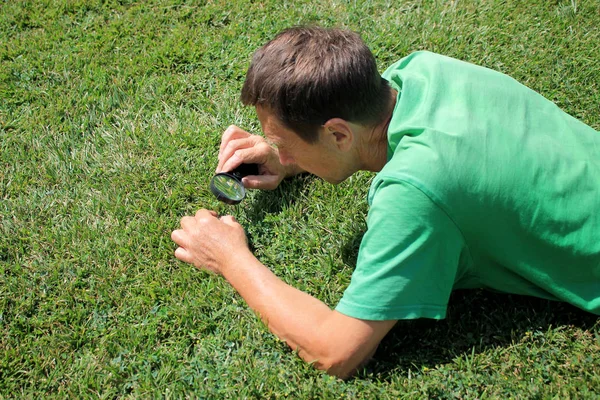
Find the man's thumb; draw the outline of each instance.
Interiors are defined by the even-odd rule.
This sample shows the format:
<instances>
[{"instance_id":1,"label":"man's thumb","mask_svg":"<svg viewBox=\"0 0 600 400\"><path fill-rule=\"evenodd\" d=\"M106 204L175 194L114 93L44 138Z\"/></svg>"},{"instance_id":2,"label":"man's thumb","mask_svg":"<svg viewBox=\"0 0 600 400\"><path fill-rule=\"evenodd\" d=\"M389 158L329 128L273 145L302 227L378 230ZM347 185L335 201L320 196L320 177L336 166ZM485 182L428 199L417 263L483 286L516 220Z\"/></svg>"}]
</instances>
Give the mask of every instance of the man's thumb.
<instances>
[{"instance_id":1,"label":"man's thumb","mask_svg":"<svg viewBox=\"0 0 600 400\"><path fill-rule=\"evenodd\" d=\"M250 189L254 189L273 190L277 188L281 180L277 175L250 175L243 178L242 182L246 188Z\"/></svg>"}]
</instances>

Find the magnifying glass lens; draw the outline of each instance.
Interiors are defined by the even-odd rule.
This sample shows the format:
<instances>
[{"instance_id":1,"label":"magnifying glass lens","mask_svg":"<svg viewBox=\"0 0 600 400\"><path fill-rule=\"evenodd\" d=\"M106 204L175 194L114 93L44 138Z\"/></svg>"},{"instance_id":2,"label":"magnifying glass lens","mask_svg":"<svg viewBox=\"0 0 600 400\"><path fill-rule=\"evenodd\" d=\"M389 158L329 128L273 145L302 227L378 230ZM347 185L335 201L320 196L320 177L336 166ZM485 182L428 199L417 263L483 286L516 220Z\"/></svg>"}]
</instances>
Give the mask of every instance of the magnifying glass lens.
<instances>
[{"instance_id":1,"label":"magnifying glass lens","mask_svg":"<svg viewBox=\"0 0 600 400\"><path fill-rule=\"evenodd\" d=\"M224 173L222 174L218 174L213 177L211 181L211 190L218 200L220 200L228 204L238 204L245 196L245 189L241 181L236 178L235 176Z\"/></svg>"},{"instance_id":2,"label":"magnifying glass lens","mask_svg":"<svg viewBox=\"0 0 600 400\"><path fill-rule=\"evenodd\" d=\"M250 175L258 175L258 164L242 164L237 168L230 172L216 174L211 180L210 185L211 192L215 195L218 200L231 205L237 204L245 198L246 192L245 188L242 182L242 177Z\"/></svg>"}]
</instances>

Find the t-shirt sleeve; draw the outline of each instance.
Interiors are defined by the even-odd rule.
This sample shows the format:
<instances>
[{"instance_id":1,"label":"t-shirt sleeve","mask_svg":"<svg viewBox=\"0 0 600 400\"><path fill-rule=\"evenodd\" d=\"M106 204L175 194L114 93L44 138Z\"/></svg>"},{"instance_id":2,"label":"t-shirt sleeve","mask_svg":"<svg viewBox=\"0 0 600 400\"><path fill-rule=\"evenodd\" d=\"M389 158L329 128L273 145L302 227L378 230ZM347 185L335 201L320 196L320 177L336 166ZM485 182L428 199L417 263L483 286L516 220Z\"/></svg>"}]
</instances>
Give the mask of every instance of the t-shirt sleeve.
<instances>
[{"instance_id":1,"label":"t-shirt sleeve","mask_svg":"<svg viewBox=\"0 0 600 400\"><path fill-rule=\"evenodd\" d=\"M339 312L352 317L368 320L390 320L424 318L441 319L445 318L448 300L456 277L464 241L460 232L451 219L422 191L408 183L398 180L384 178L372 188L370 208L367 219L367 230L362 240L355 269L350 284L336 308Z\"/></svg>"}]
</instances>

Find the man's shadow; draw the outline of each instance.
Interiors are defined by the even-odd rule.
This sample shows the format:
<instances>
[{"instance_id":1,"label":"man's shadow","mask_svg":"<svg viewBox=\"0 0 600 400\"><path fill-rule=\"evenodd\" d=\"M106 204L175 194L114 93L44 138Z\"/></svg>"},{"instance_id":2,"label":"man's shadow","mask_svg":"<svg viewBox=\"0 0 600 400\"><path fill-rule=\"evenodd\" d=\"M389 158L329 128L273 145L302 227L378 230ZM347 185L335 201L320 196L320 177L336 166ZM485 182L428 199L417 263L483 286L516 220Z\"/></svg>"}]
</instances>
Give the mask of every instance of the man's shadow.
<instances>
[{"instance_id":1,"label":"man's shadow","mask_svg":"<svg viewBox=\"0 0 600 400\"><path fill-rule=\"evenodd\" d=\"M599 317L567 304L525 296L504 294L481 290L460 290L453 293L450 299L446 319L439 321L424 319L398 322L392 330L381 343L372 362L364 369L363 374L378 373L384 380L399 374L406 374L410 369L420 371L425 367L430 369L438 365L449 363L458 357L469 357L497 347L506 347L518 342L528 334L538 331L544 332L553 327L574 326L586 330L592 329L597 323Z\"/></svg>"},{"instance_id":2,"label":"man's shadow","mask_svg":"<svg viewBox=\"0 0 600 400\"><path fill-rule=\"evenodd\" d=\"M399 373L406 373L410 370L420 370L424 367L433 368L437 365L448 363L457 357L481 353L491 348L508 346L522 339L527 332L546 331L552 327L563 326L575 326L587 330L591 329L598 323L599 317L565 303L524 296L499 293L480 289L476 290L458 290L453 292L450 298L446 319L439 321L426 319L399 321L381 343L371 363L363 370L362 374L376 373L384 379L388 379ZM359 247L364 232L357 232L341 249L345 265L355 266Z\"/></svg>"}]
</instances>

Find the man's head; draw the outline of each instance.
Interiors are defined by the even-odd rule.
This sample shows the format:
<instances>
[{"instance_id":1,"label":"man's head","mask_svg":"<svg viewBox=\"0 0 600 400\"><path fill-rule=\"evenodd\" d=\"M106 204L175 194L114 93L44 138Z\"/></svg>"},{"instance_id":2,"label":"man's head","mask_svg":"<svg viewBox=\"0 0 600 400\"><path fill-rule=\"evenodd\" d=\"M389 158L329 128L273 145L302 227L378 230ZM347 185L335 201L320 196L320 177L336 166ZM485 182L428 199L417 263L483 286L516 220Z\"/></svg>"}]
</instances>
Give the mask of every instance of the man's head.
<instances>
[{"instance_id":1,"label":"man's head","mask_svg":"<svg viewBox=\"0 0 600 400\"><path fill-rule=\"evenodd\" d=\"M373 55L357 33L346 30L311 27L296 27L283 31L272 40L255 52L242 90L241 98L243 103L269 109L278 120L309 144L318 141L318 129L329 120L336 118L366 126L376 125L384 118L389 100L390 89L386 81L380 77Z\"/></svg>"}]
</instances>

